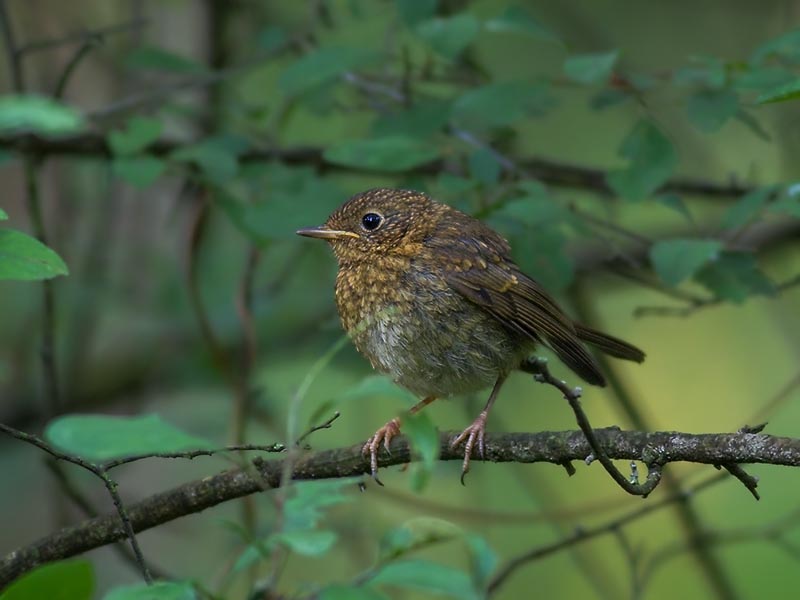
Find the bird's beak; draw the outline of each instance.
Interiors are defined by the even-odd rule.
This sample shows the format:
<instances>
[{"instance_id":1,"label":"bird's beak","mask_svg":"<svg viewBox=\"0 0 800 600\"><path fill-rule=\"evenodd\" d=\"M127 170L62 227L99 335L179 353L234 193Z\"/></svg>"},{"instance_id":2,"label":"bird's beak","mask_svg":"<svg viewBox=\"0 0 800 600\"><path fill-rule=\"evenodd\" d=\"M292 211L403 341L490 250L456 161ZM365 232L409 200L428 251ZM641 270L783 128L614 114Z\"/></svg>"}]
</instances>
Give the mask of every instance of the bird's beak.
<instances>
[{"instance_id":1,"label":"bird's beak","mask_svg":"<svg viewBox=\"0 0 800 600\"><path fill-rule=\"evenodd\" d=\"M360 236L353 232L348 231L331 229L324 225L323 226L304 228L295 231L298 235L315 238L330 240L341 239L349 237L358 239Z\"/></svg>"}]
</instances>

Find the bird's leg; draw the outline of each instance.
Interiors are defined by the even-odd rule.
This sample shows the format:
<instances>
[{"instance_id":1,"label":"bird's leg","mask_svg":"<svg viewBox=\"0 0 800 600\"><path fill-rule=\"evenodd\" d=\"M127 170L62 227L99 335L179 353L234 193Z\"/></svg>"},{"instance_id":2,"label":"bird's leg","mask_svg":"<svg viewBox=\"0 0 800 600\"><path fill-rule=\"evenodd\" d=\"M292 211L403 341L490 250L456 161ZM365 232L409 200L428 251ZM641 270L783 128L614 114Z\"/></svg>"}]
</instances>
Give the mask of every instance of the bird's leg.
<instances>
[{"instance_id":1,"label":"bird's leg","mask_svg":"<svg viewBox=\"0 0 800 600\"><path fill-rule=\"evenodd\" d=\"M464 478L469 470L471 455L476 442L477 442L478 453L482 460L485 458L485 445L484 440L486 423L488 418L489 413L504 382L507 375L504 374L499 377L492 390L486 405L478 416L469 427L468 427L451 442L450 447L455 448L464 442L464 458L462 468L461 482L464 484Z\"/></svg>"},{"instance_id":2,"label":"bird's leg","mask_svg":"<svg viewBox=\"0 0 800 600\"><path fill-rule=\"evenodd\" d=\"M368 454L370 458L371 474L375 481L382 485L377 476L378 469L377 460L377 455L381 442L388 453L390 453L389 445L392 438L400 433L401 422L399 417L395 417L389 421L382 427L377 430L374 435L369 438L362 448L362 453L365 457ZM423 408L435 400L436 396L428 396L409 409L408 414L415 414Z\"/></svg>"}]
</instances>

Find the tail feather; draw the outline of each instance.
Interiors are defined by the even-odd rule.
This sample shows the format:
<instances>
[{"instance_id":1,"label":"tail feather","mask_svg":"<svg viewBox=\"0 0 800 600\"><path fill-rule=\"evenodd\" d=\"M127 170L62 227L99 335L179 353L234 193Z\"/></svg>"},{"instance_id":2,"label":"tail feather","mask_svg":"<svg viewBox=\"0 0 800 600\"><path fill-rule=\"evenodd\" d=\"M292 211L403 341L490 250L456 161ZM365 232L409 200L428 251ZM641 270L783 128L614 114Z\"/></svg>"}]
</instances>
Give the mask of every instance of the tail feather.
<instances>
[{"instance_id":1,"label":"tail feather","mask_svg":"<svg viewBox=\"0 0 800 600\"><path fill-rule=\"evenodd\" d=\"M578 338L583 341L597 348L606 354L618 358L638 362L642 362L645 358L645 353L638 348L618 338L601 332L586 326L576 323L575 330Z\"/></svg>"}]
</instances>

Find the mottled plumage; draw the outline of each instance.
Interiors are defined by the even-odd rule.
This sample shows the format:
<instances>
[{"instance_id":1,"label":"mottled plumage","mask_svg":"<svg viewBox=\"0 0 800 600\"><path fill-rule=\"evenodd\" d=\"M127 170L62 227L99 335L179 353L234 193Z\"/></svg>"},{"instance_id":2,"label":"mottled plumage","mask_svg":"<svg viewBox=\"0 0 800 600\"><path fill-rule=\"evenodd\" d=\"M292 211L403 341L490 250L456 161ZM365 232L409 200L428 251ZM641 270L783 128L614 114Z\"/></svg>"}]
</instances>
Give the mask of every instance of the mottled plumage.
<instances>
[{"instance_id":1,"label":"mottled plumage","mask_svg":"<svg viewBox=\"0 0 800 600\"><path fill-rule=\"evenodd\" d=\"M486 416L504 378L541 344L550 348L569 367L590 384L605 385L604 378L584 341L613 356L641 362L645 354L626 342L573 322L537 282L525 275L511 259L509 243L478 220L413 190L373 189L353 197L333 213L322 227L299 230L300 234L329 240L340 267L336 280L336 303L345 330L351 335L358 350L369 359L373 367L424 399L418 408L438 397L478 390L496 384L486 410L456 441L466 439L465 472L475 439L481 449ZM396 418L376 433L367 445L375 473L377 447L381 441L387 444L400 425Z\"/></svg>"}]
</instances>

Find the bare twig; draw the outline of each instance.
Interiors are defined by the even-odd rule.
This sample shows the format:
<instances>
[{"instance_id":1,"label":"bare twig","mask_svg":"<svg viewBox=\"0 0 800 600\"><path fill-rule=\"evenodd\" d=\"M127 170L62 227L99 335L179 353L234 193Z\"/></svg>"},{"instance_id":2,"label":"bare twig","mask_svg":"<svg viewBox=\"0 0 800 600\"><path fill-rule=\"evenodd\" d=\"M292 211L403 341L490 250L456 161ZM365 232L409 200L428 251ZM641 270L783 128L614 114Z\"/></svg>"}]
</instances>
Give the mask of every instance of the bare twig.
<instances>
[{"instance_id":1,"label":"bare twig","mask_svg":"<svg viewBox=\"0 0 800 600\"><path fill-rule=\"evenodd\" d=\"M58 451L37 436L14 429L0 423L0 431L10 436L37 447L56 459L71 463L88 471L103 481L115 507L117 516L121 522L122 526L123 537L127 537L140 568L144 579L148 584L152 584L152 577L142 554L131 520L118 491L118 484L107 473L103 467L84 460L79 457ZM0 582L0 589L4 584Z\"/></svg>"},{"instance_id":2,"label":"bare twig","mask_svg":"<svg viewBox=\"0 0 800 600\"><path fill-rule=\"evenodd\" d=\"M270 445L247 444L238 444L212 449L197 449L188 451L184 451L163 453L149 453L127 456L116 459L112 459L105 462L100 465L104 470L108 471L117 467L139 461L152 458L177 459L186 459L191 460L198 457L213 456L218 454L236 452L256 452L277 453L284 452L286 448L283 444L279 443L269 444Z\"/></svg>"},{"instance_id":3,"label":"bare twig","mask_svg":"<svg viewBox=\"0 0 800 600\"><path fill-rule=\"evenodd\" d=\"M301 446L304 441L312 434L318 431L331 428L333 423L341 416L341 412L337 411L331 417L321 424L310 427L306 432L299 436L295 443L296 446Z\"/></svg>"},{"instance_id":4,"label":"bare twig","mask_svg":"<svg viewBox=\"0 0 800 600\"><path fill-rule=\"evenodd\" d=\"M551 375L545 359L538 358L526 361L522 370L533 374L536 380L556 387L564 396L575 414L578 425L584 433L592 451L591 455L584 457L587 463L597 459L613 479L628 493L644 497L648 496L661 480L661 464L655 461L646 461L648 472L645 482L641 484L636 480L627 477L617 469L600 444L579 401L583 390L579 387L571 388L563 381L557 379Z\"/></svg>"}]
</instances>

